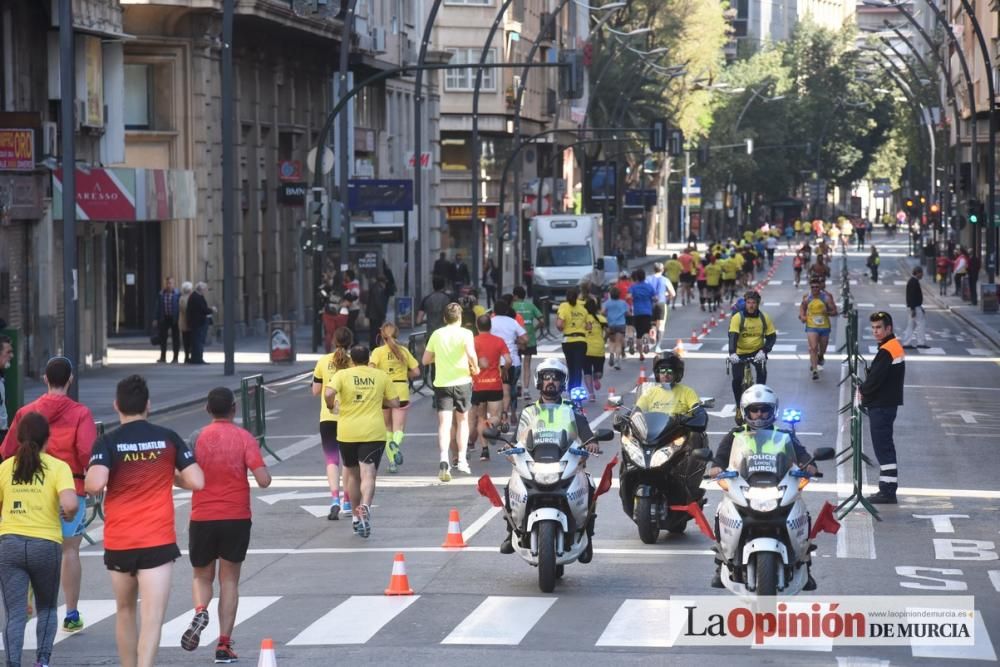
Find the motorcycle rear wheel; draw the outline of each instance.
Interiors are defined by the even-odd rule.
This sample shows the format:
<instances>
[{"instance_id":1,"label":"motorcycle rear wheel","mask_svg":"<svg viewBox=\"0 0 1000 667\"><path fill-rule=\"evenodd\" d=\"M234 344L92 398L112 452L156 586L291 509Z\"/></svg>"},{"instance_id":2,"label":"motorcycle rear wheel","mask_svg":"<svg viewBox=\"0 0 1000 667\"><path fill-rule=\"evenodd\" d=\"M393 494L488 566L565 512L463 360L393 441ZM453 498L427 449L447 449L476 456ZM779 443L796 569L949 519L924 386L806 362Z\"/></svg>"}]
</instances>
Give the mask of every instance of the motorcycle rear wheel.
<instances>
[{"instance_id":1,"label":"motorcycle rear wheel","mask_svg":"<svg viewBox=\"0 0 1000 667\"><path fill-rule=\"evenodd\" d=\"M756 594L759 596L772 596L777 594L778 568L781 564L777 556L774 552L760 552L755 555L756 563L755 581L756 587Z\"/></svg>"},{"instance_id":2,"label":"motorcycle rear wheel","mask_svg":"<svg viewBox=\"0 0 1000 667\"><path fill-rule=\"evenodd\" d=\"M655 544L658 540L660 528L653 503L653 499L647 496L642 496L636 499L636 522L640 539L645 544Z\"/></svg>"},{"instance_id":3,"label":"motorcycle rear wheel","mask_svg":"<svg viewBox=\"0 0 1000 667\"><path fill-rule=\"evenodd\" d=\"M557 578L556 549L557 531L561 528L557 522L548 520L538 523L538 565L539 587L542 592L551 593L554 589Z\"/></svg>"}]
</instances>

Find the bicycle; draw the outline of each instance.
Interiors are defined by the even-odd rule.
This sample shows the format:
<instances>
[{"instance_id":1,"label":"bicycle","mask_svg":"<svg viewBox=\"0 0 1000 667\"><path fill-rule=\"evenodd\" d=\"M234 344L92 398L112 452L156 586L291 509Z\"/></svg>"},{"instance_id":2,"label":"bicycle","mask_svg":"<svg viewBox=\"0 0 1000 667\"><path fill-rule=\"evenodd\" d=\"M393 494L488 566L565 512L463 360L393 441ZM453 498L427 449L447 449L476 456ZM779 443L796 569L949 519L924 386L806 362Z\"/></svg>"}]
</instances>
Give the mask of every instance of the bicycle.
<instances>
[{"instance_id":1,"label":"bicycle","mask_svg":"<svg viewBox=\"0 0 1000 667\"><path fill-rule=\"evenodd\" d=\"M754 378L753 367L758 366L758 375L762 375L766 374L766 370L767 358L758 364L752 360L756 353L745 355L739 355L739 363L743 368L743 374L742 381L740 385L739 394L735 396L737 406L736 415L738 423L741 419L739 407L740 398L747 389L756 383ZM727 357L726 364L726 376L730 376L733 363Z\"/></svg>"}]
</instances>

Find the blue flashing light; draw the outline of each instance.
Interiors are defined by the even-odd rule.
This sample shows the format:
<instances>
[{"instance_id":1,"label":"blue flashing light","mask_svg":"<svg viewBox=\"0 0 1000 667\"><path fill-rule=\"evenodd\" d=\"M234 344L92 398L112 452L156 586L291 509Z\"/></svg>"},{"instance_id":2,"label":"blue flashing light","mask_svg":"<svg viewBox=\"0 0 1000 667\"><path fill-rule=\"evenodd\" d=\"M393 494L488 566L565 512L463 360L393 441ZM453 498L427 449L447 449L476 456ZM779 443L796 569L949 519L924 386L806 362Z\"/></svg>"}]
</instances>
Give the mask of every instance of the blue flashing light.
<instances>
[{"instance_id":1,"label":"blue flashing light","mask_svg":"<svg viewBox=\"0 0 1000 667\"><path fill-rule=\"evenodd\" d=\"M793 424L801 421L802 415L801 410L790 408L786 408L783 413L783 420L784 422Z\"/></svg>"},{"instance_id":2,"label":"blue flashing light","mask_svg":"<svg viewBox=\"0 0 1000 667\"><path fill-rule=\"evenodd\" d=\"M571 400L576 401L582 401L586 400L588 396L586 388L582 387L576 387L570 390L570 396Z\"/></svg>"}]
</instances>

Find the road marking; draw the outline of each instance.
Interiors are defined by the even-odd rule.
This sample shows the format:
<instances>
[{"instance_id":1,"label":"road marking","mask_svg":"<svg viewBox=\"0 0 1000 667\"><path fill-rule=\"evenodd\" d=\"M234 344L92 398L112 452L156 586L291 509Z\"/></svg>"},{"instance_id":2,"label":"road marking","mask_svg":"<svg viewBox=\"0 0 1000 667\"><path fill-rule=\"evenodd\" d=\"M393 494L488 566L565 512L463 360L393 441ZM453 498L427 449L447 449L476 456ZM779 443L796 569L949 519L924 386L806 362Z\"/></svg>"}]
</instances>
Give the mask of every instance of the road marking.
<instances>
[{"instance_id":1,"label":"road marking","mask_svg":"<svg viewBox=\"0 0 1000 667\"><path fill-rule=\"evenodd\" d=\"M363 644L370 640L379 630L419 599L419 595L411 596L352 596L317 620L291 640L287 645L330 645Z\"/></svg>"},{"instance_id":2,"label":"road marking","mask_svg":"<svg viewBox=\"0 0 1000 667\"><path fill-rule=\"evenodd\" d=\"M191 609L162 626L160 644L161 648L179 646L183 633L188 629L195 610ZM237 626L281 599L281 596L251 596L241 595L235 622ZM202 637L209 639L202 646L211 648L211 644L219 635L220 631L218 617L218 598L213 598L209 604L208 610L210 619L208 626L202 633Z\"/></svg>"},{"instance_id":3,"label":"road marking","mask_svg":"<svg viewBox=\"0 0 1000 667\"><path fill-rule=\"evenodd\" d=\"M797 345L793 344L776 344L772 347L772 351L777 352L797 352Z\"/></svg>"},{"instance_id":4,"label":"road marking","mask_svg":"<svg viewBox=\"0 0 1000 667\"><path fill-rule=\"evenodd\" d=\"M890 667L890 661L874 658L850 656L846 657L842 656L837 656L837 667Z\"/></svg>"},{"instance_id":5,"label":"road marking","mask_svg":"<svg viewBox=\"0 0 1000 667\"><path fill-rule=\"evenodd\" d=\"M957 415L963 420L965 424L978 424L977 417L985 417L990 419L991 415L985 413L981 413L968 410L956 410L958 411L942 412L938 416L942 417L952 415Z\"/></svg>"},{"instance_id":6,"label":"road marking","mask_svg":"<svg viewBox=\"0 0 1000 667\"><path fill-rule=\"evenodd\" d=\"M479 517L466 529L462 533L463 540L466 544L495 516L501 511L501 508L495 507L491 507Z\"/></svg>"},{"instance_id":7,"label":"road marking","mask_svg":"<svg viewBox=\"0 0 1000 667\"><path fill-rule=\"evenodd\" d=\"M357 554L370 553L440 553L444 554L479 553L498 554L497 546L468 546L462 549L448 548L436 546L393 546L389 547L342 547L292 548L250 548L246 555L255 556L281 556L300 555L304 556ZM594 553L612 556L642 556L658 558L666 558L682 556L710 556L715 553L710 549L642 548L602 548L595 546ZM103 557L103 551L80 552L82 557ZM181 549L182 555L187 555L189 550ZM595 545L601 543L595 540Z\"/></svg>"},{"instance_id":8,"label":"road marking","mask_svg":"<svg viewBox=\"0 0 1000 667\"><path fill-rule=\"evenodd\" d=\"M596 643L596 646L664 648L672 647L683 626L672 628L670 621L671 600L647 600L627 599L622 603Z\"/></svg>"},{"instance_id":9,"label":"road marking","mask_svg":"<svg viewBox=\"0 0 1000 667\"><path fill-rule=\"evenodd\" d=\"M968 354L975 356L986 357L990 356L994 353L992 351L978 348L968 348L967 350Z\"/></svg>"},{"instance_id":10,"label":"road marking","mask_svg":"<svg viewBox=\"0 0 1000 667\"><path fill-rule=\"evenodd\" d=\"M917 349L918 353L922 355L944 355L946 351L942 348L938 347L932 347L924 349Z\"/></svg>"},{"instance_id":11,"label":"road marking","mask_svg":"<svg viewBox=\"0 0 1000 667\"><path fill-rule=\"evenodd\" d=\"M923 389L932 390L936 392L943 389L950 390L956 390L969 391L978 393L984 391L1000 391L1000 388L996 387L966 386L952 386L930 385L916 385L906 384L903 388L912 389Z\"/></svg>"},{"instance_id":12,"label":"road marking","mask_svg":"<svg viewBox=\"0 0 1000 667\"><path fill-rule=\"evenodd\" d=\"M873 308L876 306L872 303L858 303L857 302L856 307L861 308Z\"/></svg>"},{"instance_id":13,"label":"road marking","mask_svg":"<svg viewBox=\"0 0 1000 667\"><path fill-rule=\"evenodd\" d=\"M117 610L115 600L80 600L78 605L81 616L89 627L115 614ZM23 650L35 650L37 646L37 638L36 634L37 624L37 617L29 620L25 627ZM53 643L58 644L66 639L80 633L69 633L64 631L60 624ZM65 617L66 611L66 605L61 605L57 612L57 621ZM3 640L0 636L0 650L4 650Z\"/></svg>"},{"instance_id":14,"label":"road marking","mask_svg":"<svg viewBox=\"0 0 1000 667\"><path fill-rule=\"evenodd\" d=\"M450 633L441 643L450 645L459 644L490 645L518 645L527 634L557 600L558 598L489 596Z\"/></svg>"},{"instance_id":15,"label":"road marking","mask_svg":"<svg viewBox=\"0 0 1000 667\"><path fill-rule=\"evenodd\" d=\"M276 451L275 453L281 460L281 462L289 460L297 455L314 447L320 443L320 436L317 434L308 436L300 441ZM265 465L274 466L280 462L273 456L268 455L264 457Z\"/></svg>"},{"instance_id":16,"label":"road marking","mask_svg":"<svg viewBox=\"0 0 1000 667\"><path fill-rule=\"evenodd\" d=\"M997 662L997 657L980 609L974 609L975 621L974 632L974 646L951 646L918 644L918 640L911 640L911 651L913 657L947 659L979 660Z\"/></svg>"}]
</instances>

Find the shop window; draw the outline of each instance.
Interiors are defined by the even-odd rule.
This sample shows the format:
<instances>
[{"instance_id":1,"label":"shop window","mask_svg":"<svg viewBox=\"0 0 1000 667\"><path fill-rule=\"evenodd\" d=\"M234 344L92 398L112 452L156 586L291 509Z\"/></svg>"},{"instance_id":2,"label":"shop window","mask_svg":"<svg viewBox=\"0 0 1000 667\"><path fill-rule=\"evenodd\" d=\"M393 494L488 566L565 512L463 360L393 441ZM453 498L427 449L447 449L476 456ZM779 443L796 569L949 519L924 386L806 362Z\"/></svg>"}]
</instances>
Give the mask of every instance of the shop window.
<instances>
[{"instance_id":1,"label":"shop window","mask_svg":"<svg viewBox=\"0 0 1000 667\"><path fill-rule=\"evenodd\" d=\"M468 171L472 155L471 148L466 139L458 137L452 137L450 138L442 137L441 142L441 152L442 170L447 171Z\"/></svg>"}]
</instances>

